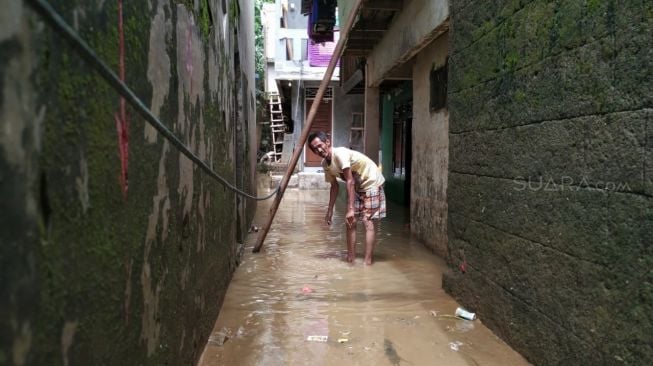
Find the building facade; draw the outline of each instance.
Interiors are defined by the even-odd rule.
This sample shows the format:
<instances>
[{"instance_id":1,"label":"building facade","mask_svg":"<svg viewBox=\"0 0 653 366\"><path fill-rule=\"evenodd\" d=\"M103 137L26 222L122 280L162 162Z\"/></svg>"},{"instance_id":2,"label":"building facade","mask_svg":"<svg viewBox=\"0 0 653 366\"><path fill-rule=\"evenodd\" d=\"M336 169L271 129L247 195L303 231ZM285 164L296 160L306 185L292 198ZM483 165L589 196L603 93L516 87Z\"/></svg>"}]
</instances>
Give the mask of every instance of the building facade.
<instances>
[{"instance_id":1,"label":"building facade","mask_svg":"<svg viewBox=\"0 0 653 366\"><path fill-rule=\"evenodd\" d=\"M388 198L410 205L410 228L415 237L449 262L450 269L442 286L502 338L534 364L644 364L653 359L652 277L653 198L651 173L651 79L651 3L643 1L548 2L424 1L364 1L355 9L356 1L339 0L341 23L352 13L356 16L341 61L341 84L347 93L362 91L364 96L365 152L379 158L387 183Z\"/></svg>"},{"instance_id":2,"label":"building facade","mask_svg":"<svg viewBox=\"0 0 653 366\"><path fill-rule=\"evenodd\" d=\"M266 72L266 93L280 95L286 128L282 162L287 162L296 146L319 86L324 76L339 35L339 26L335 11L335 0L331 11L334 18L332 41L317 37L309 31L309 27L318 28L311 22L313 5L321 2L293 0L278 0L274 3L263 5L267 67ZM362 114L361 97L354 95L348 95L342 92L339 83L339 64L337 64L325 94L318 106L317 113L312 125L311 131L323 131L331 135L333 143L338 146L357 146L349 143L351 138L349 125L358 123ZM303 146L303 153L298 163L299 171L310 172L319 170L321 159Z\"/></svg>"}]
</instances>

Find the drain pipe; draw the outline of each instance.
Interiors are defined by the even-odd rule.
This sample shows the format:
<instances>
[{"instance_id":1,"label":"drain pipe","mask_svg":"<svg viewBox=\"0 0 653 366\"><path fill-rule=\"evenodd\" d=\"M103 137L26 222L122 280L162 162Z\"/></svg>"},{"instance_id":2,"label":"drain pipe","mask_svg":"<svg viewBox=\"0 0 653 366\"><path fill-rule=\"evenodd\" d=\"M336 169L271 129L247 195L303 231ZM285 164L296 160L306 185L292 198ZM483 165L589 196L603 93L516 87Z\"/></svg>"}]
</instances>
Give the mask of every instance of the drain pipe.
<instances>
[{"instance_id":1,"label":"drain pipe","mask_svg":"<svg viewBox=\"0 0 653 366\"><path fill-rule=\"evenodd\" d=\"M277 193L269 211L269 216L265 224L261 229L256 243L252 251L254 254L259 252L268 233L290 179L292 173L302 152L319 105L333 74L337 62L341 55L345 43L362 4L364 0L356 0L348 17L344 27L341 31L340 37L337 43L324 76L321 82L315 98L313 102L306 120L305 126L293 153L286 171L282 179Z\"/></svg>"}]
</instances>

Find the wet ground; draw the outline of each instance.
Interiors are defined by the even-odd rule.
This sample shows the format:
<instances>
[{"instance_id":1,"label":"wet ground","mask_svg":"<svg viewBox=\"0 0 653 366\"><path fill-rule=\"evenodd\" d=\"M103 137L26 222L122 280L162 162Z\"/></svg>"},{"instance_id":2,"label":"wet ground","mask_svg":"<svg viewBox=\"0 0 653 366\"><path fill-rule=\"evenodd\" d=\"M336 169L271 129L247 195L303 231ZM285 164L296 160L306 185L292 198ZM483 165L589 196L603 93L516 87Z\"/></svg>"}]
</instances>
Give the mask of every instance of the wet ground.
<instances>
[{"instance_id":1,"label":"wet ground","mask_svg":"<svg viewBox=\"0 0 653 366\"><path fill-rule=\"evenodd\" d=\"M363 228L359 223L356 261L353 266L344 261L345 247L343 208L339 201L334 214L334 223L330 227L323 224L329 191L307 191L288 189L261 252L257 254L251 253L257 234L250 234L242 263L235 273L213 331L198 365L448 365L528 365L526 361L484 326L481 319L470 321L452 317L458 304L441 289L441 275L446 268L444 262L411 238L401 208L388 206L388 216L380 225L374 266L363 265ZM261 226L268 214L269 202L260 203L255 225Z\"/></svg>"}]
</instances>

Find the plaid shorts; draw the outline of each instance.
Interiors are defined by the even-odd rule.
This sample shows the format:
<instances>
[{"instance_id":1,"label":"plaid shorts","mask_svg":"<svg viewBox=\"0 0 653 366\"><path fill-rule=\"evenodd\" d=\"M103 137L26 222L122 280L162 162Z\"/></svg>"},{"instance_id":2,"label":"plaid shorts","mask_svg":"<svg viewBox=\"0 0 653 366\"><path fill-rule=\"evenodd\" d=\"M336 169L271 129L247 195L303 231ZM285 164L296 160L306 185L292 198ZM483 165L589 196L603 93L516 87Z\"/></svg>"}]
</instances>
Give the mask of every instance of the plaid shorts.
<instances>
[{"instance_id":1,"label":"plaid shorts","mask_svg":"<svg viewBox=\"0 0 653 366\"><path fill-rule=\"evenodd\" d=\"M366 218L370 220L379 219L386 217L386 200L382 185L381 187L374 187L362 192L356 192L356 196L354 202L354 213L357 218L361 219Z\"/></svg>"}]
</instances>

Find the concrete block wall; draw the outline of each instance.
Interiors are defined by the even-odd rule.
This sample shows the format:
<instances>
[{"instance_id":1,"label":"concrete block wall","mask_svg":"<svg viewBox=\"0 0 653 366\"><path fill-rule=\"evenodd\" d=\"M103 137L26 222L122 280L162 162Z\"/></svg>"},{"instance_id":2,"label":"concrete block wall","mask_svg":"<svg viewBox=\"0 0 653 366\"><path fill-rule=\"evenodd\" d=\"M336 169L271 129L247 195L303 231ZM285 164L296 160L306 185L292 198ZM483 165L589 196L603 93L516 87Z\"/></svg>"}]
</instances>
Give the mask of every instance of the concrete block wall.
<instances>
[{"instance_id":1,"label":"concrete block wall","mask_svg":"<svg viewBox=\"0 0 653 366\"><path fill-rule=\"evenodd\" d=\"M235 196L194 166L128 106L122 114L119 95L80 59L70 46L21 0L7 0L0 14L0 195L0 365L188 365L196 362L212 329L236 261L237 239L235 217L241 214L241 226L253 213L253 206L240 202L238 210ZM253 135L253 68L246 65L252 53L251 20L240 19L244 13L235 1L102 1L68 0L51 4L116 73L124 60L125 81L163 123L213 169L228 180L251 188L254 163L244 145ZM120 51L119 6L122 2L124 57ZM125 120L126 134L121 137L116 128ZM245 38L235 39L237 25ZM128 147L128 154L119 154L119 146ZM240 48L243 59L236 58L236 47ZM236 164L236 153L242 154L240 164Z\"/></svg>"},{"instance_id":2,"label":"concrete block wall","mask_svg":"<svg viewBox=\"0 0 653 366\"><path fill-rule=\"evenodd\" d=\"M413 99L411 192L410 204L411 218L411 232L428 247L441 257L446 257L448 252L447 243L447 218L448 206L447 199L449 140L449 113L446 107L432 112L430 106L431 90L430 71L444 66L448 55L448 47L449 39L448 32L444 34L427 46L416 56L413 71Z\"/></svg>"},{"instance_id":3,"label":"concrete block wall","mask_svg":"<svg viewBox=\"0 0 653 366\"><path fill-rule=\"evenodd\" d=\"M650 364L653 360L653 95L653 20L653 4L649 1L491 1L451 1L451 48L449 83L450 132L448 198L449 257L452 273L445 277L445 289L478 315L481 320L533 363L543 365L579 365Z\"/></svg>"}]
</instances>

